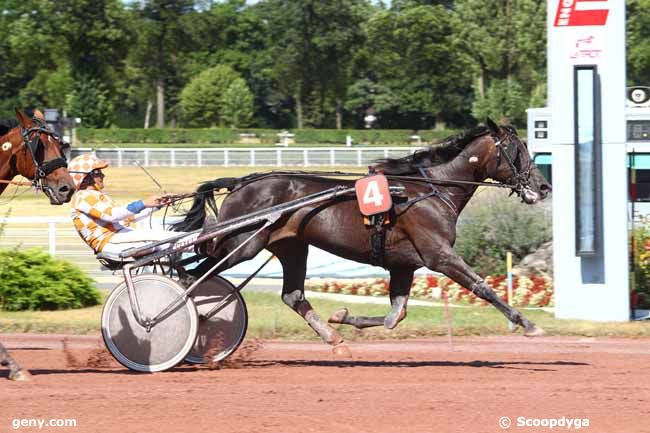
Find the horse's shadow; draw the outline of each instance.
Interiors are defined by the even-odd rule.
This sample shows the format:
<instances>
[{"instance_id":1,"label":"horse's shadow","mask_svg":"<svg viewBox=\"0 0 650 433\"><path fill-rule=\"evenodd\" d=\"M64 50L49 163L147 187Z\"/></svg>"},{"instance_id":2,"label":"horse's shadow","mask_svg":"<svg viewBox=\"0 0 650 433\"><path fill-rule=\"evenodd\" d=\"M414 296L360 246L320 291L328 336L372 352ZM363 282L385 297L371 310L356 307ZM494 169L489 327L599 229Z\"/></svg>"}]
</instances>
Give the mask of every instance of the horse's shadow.
<instances>
[{"instance_id":1,"label":"horse's shadow","mask_svg":"<svg viewBox=\"0 0 650 433\"><path fill-rule=\"evenodd\" d=\"M411 368L434 367L458 367L508 369L544 372L559 371L555 367L578 366L589 366L589 363L569 361L553 361L543 362L521 361L487 361L483 360L465 361L373 361L351 360L250 360L246 361L238 361L235 367L226 364L221 369L252 369L282 367L291 367L295 368L306 367L352 368L356 367L365 368ZM112 374L133 375L146 374L121 368L80 368L58 369L33 369L29 370L32 375L69 374ZM174 373L189 373L204 370L208 368L198 366L182 365L167 371ZM0 370L0 378L8 378L8 371ZM164 372L155 374L166 374Z\"/></svg>"},{"instance_id":2,"label":"horse's shadow","mask_svg":"<svg viewBox=\"0 0 650 433\"><path fill-rule=\"evenodd\" d=\"M588 366L588 363L569 361L553 361L543 362L521 361L486 361L482 360L466 361L373 361L351 360L257 360L241 362L240 368L262 368L272 366L305 367L324 367L347 368L359 367L372 368L411 368L434 367L460 367L483 368L513 369L535 371L557 371L557 369L551 367L574 366Z\"/></svg>"}]
</instances>

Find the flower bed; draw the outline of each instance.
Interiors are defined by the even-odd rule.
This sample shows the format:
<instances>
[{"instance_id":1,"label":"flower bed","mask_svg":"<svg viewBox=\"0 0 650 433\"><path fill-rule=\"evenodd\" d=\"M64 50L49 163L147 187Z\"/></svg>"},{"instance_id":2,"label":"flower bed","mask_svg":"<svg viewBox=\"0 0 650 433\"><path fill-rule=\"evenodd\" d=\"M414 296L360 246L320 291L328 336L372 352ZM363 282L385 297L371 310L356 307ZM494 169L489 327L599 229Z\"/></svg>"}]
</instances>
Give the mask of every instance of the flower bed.
<instances>
[{"instance_id":1,"label":"flower bed","mask_svg":"<svg viewBox=\"0 0 650 433\"><path fill-rule=\"evenodd\" d=\"M444 290L450 302L460 304L488 305L487 302L477 297L467 289L447 277L431 275L414 278L411 289L411 296L416 298L425 299L441 300ZM553 305L553 287L551 278L538 276L524 277L513 277L513 305L523 307L545 307ZM350 280L346 281L325 279L316 279L307 281L305 289L320 292L367 296L388 296L388 279L380 279ZM484 281L505 301L507 301L507 281L505 276L489 276Z\"/></svg>"}]
</instances>

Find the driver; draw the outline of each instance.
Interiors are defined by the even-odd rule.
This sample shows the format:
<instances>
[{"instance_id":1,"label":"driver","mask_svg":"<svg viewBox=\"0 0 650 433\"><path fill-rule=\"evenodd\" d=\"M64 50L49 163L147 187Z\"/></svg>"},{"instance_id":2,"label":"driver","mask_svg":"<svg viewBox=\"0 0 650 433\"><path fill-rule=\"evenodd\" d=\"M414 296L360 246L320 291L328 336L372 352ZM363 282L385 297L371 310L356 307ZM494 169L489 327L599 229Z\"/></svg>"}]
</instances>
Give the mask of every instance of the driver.
<instances>
[{"instance_id":1,"label":"driver","mask_svg":"<svg viewBox=\"0 0 650 433\"><path fill-rule=\"evenodd\" d=\"M101 252L116 255L127 249L146 245L152 242L160 241L179 236L184 233L163 230L135 229L129 227L134 223L149 216L155 211L171 202L171 196L153 196L143 200L134 201L125 206L118 206L104 191L104 173L101 171L109 166L108 162L98 159L94 154L85 154L73 158L68 165L68 170L76 186L76 191L71 200L72 209L71 216L75 227L81 238L97 253ZM183 242L190 241L194 239L184 238ZM159 249L167 246L163 245Z\"/></svg>"}]
</instances>

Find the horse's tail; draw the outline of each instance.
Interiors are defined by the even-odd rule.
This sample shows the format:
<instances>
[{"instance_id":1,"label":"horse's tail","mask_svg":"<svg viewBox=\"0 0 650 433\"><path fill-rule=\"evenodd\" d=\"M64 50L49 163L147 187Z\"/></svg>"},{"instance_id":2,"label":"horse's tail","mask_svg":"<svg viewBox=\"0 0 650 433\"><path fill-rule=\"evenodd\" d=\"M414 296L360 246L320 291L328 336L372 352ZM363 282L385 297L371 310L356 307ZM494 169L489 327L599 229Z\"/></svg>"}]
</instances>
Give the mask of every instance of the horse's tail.
<instances>
[{"instance_id":1,"label":"horse's tail","mask_svg":"<svg viewBox=\"0 0 650 433\"><path fill-rule=\"evenodd\" d=\"M205 182L198 188L195 194L191 209L185 214L183 220L172 225L172 230L177 231L191 231L199 229L203 227L207 215L206 208L209 208L216 220L218 216L218 210L214 196L214 192L224 188L230 191L235 187L238 182L238 178L221 178Z\"/></svg>"}]
</instances>

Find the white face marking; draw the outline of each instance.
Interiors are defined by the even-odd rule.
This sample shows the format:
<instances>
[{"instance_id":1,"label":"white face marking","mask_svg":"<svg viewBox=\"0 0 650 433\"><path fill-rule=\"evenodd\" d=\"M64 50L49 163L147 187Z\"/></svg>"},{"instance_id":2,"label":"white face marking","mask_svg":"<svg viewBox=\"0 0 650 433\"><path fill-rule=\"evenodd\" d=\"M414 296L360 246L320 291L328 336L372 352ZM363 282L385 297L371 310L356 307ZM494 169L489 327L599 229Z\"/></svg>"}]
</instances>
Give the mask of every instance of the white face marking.
<instances>
[{"instance_id":1,"label":"white face marking","mask_svg":"<svg viewBox=\"0 0 650 433\"><path fill-rule=\"evenodd\" d=\"M11 150L12 146L12 143L10 142L6 142L2 144L2 151L7 151Z\"/></svg>"},{"instance_id":2,"label":"white face marking","mask_svg":"<svg viewBox=\"0 0 650 433\"><path fill-rule=\"evenodd\" d=\"M477 156L471 156L469 159L469 163L474 164L478 162L479 160Z\"/></svg>"}]
</instances>

